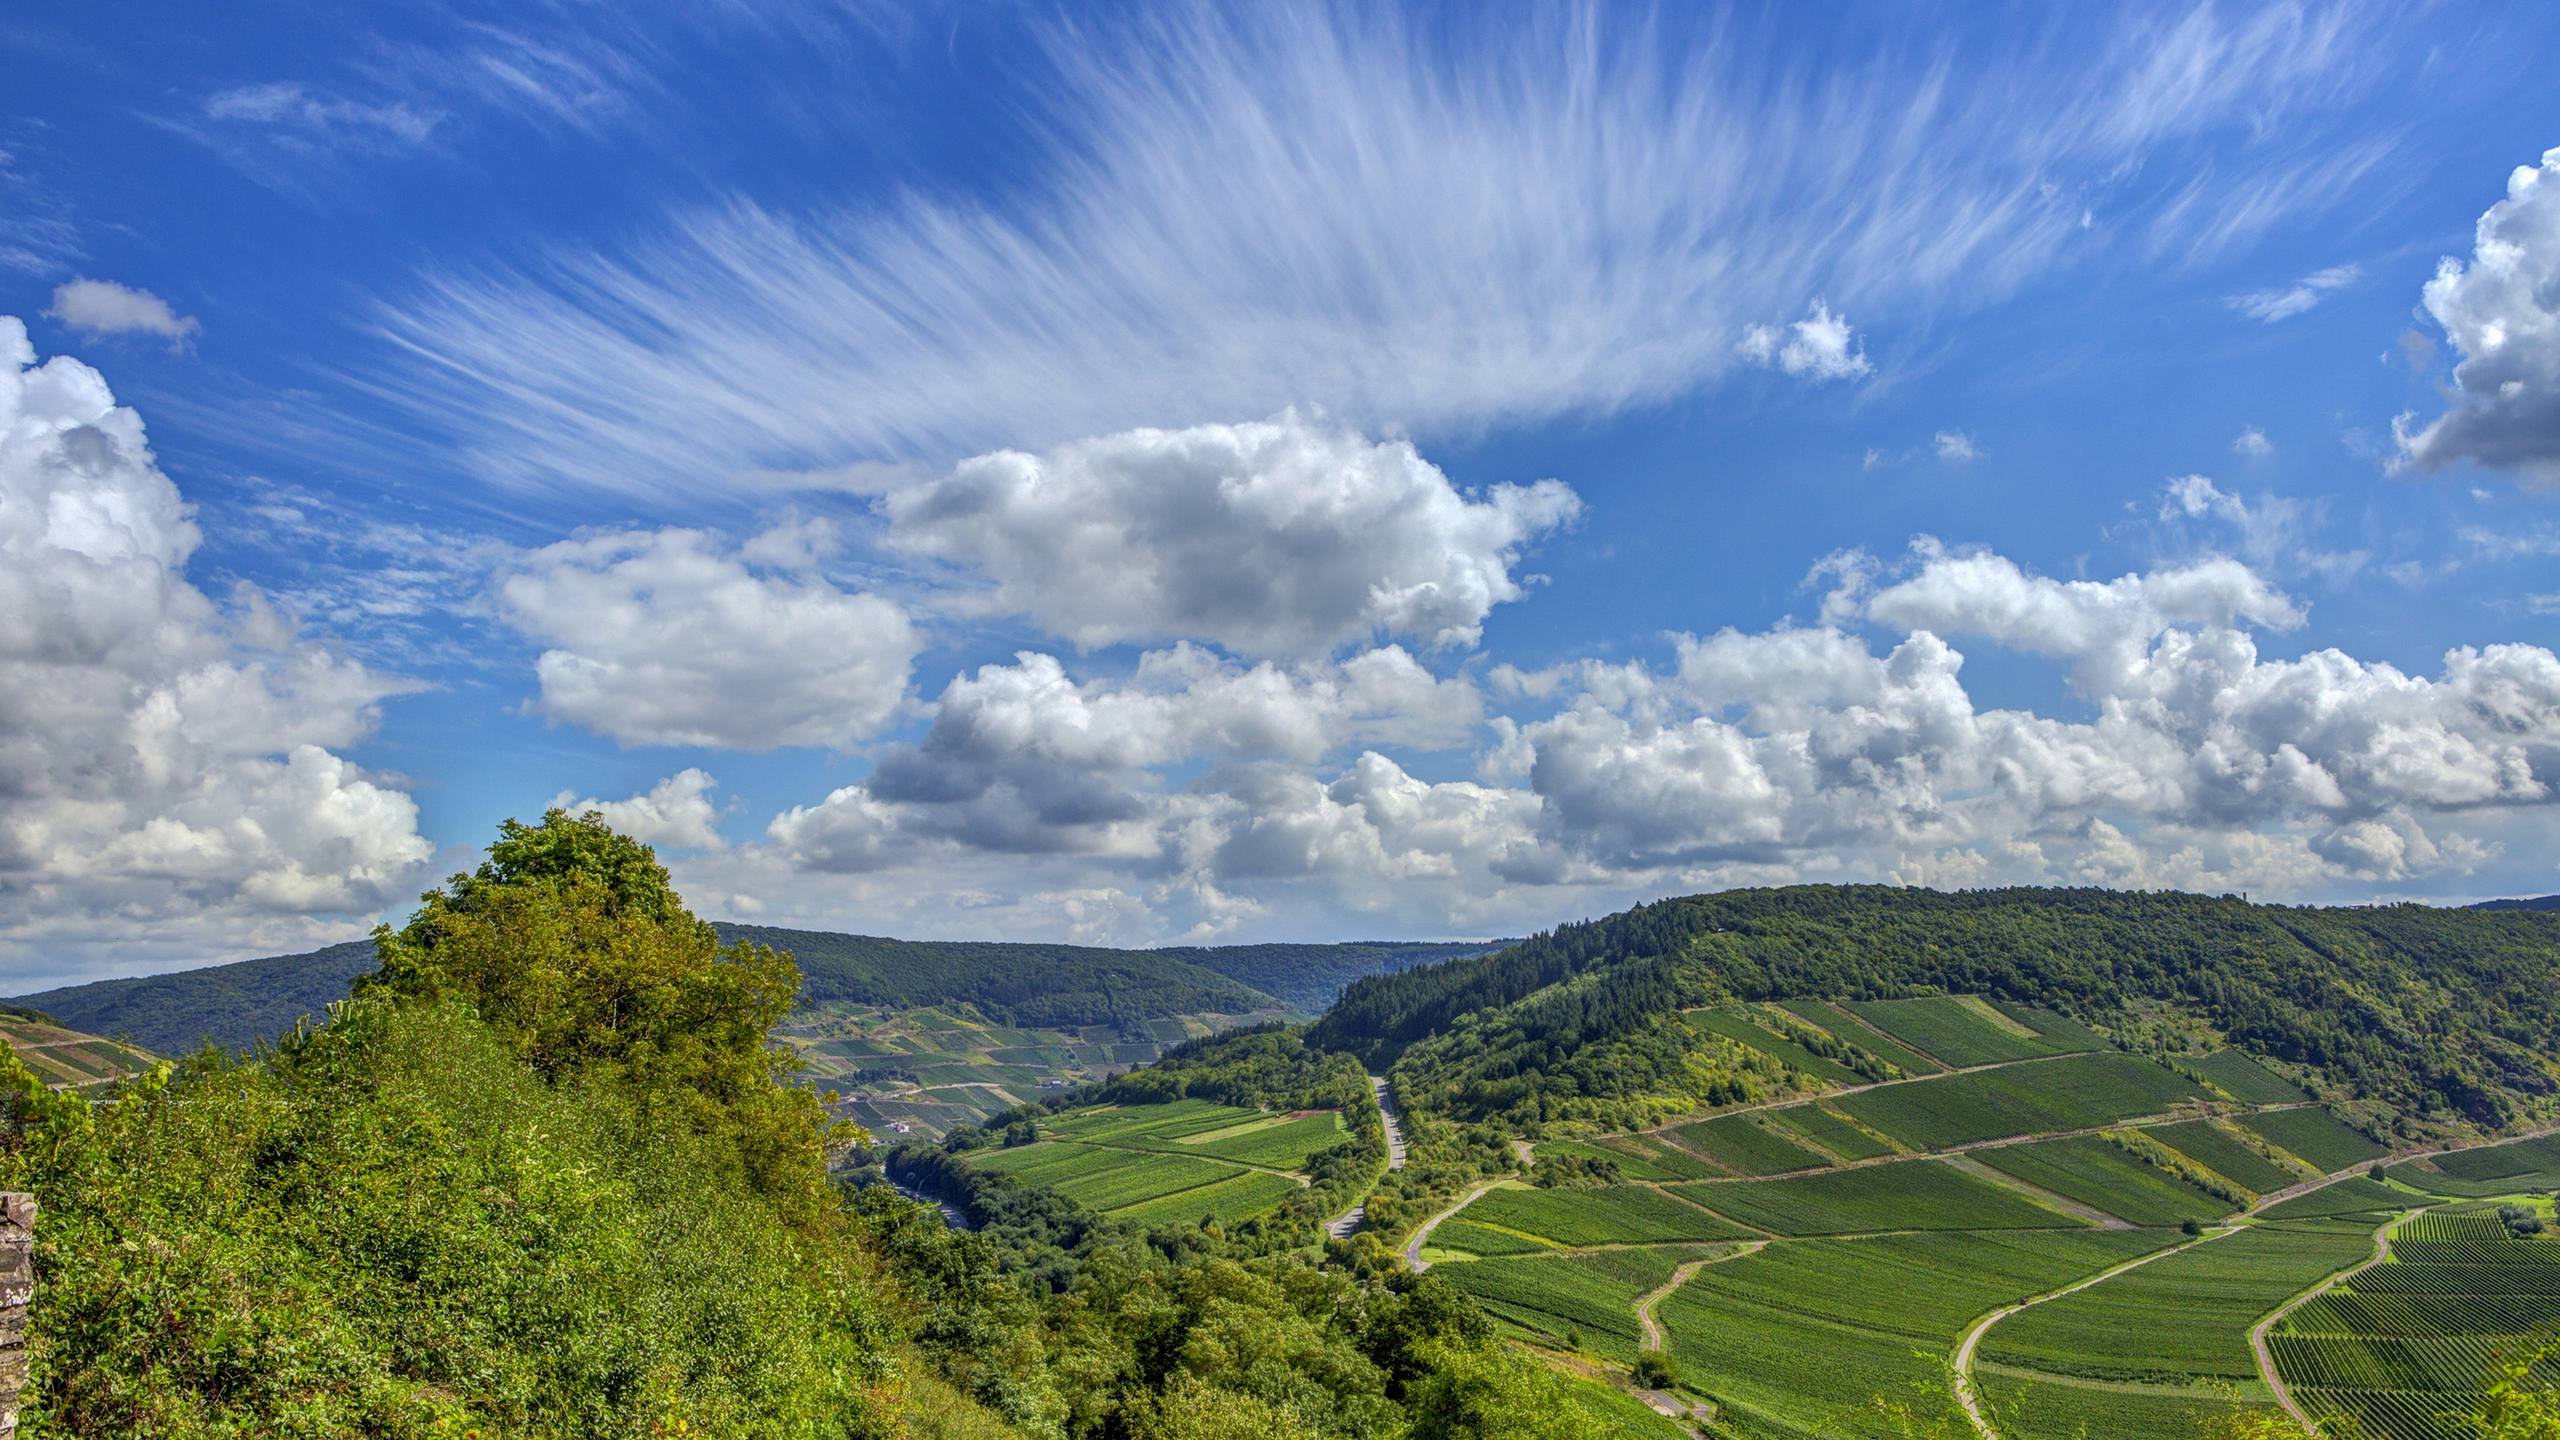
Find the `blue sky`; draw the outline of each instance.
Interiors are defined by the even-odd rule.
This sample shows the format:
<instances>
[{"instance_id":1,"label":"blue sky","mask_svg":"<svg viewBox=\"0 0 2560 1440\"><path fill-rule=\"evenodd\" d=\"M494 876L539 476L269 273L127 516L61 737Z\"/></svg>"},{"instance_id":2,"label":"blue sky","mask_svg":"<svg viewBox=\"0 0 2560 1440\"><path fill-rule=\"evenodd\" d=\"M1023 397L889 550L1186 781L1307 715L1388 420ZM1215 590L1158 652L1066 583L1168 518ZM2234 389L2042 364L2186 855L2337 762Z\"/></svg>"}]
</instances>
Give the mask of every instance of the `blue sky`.
<instances>
[{"instance_id":1,"label":"blue sky","mask_svg":"<svg viewBox=\"0 0 2560 1440\"><path fill-rule=\"evenodd\" d=\"M657 842L706 913L901 934L1167 941L1517 932L1668 892L1797 879L2176 885L2309 901L2551 891L2560 777L2560 113L2549 24L2532 6L1545 8L1488 28L1476 6L1386 10L773 4L716 7L181 7L18 6L0 25L0 311L25 325L0 440L0 690L0 971L37 983L290 949L355 933L470 856L502 817L588 800Z\"/></svg>"}]
</instances>

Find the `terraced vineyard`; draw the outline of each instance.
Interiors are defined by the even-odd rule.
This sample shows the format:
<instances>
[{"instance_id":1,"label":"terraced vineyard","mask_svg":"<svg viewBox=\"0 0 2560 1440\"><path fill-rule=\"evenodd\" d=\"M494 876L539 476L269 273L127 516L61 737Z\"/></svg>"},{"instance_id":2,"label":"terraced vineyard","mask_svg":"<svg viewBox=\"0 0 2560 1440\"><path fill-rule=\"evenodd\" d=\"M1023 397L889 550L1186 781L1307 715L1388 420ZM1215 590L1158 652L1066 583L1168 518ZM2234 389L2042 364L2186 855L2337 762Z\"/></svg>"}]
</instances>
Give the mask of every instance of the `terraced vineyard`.
<instances>
[{"instance_id":1,"label":"terraced vineyard","mask_svg":"<svg viewBox=\"0 0 2560 1440\"><path fill-rule=\"evenodd\" d=\"M1063 1113L1044 1124L1035 1143L972 1152L967 1163L1055 1189L1088 1209L1140 1224L1193 1224L1207 1218L1230 1224L1270 1210L1305 1183L1301 1173L1309 1156L1340 1142L1345 1133L1339 1114L1329 1111L1281 1115L1184 1099L1162 1105L1101 1107Z\"/></svg>"},{"instance_id":2,"label":"terraced vineyard","mask_svg":"<svg viewBox=\"0 0 2560 1440\"><path fill-rule=\"evenodd\" d=\"M1970 1385L2005 1440L2160 1440L2277 1400L2252 1345L2252 1327L2373 1252L2375 1229L2392 1216L2466 1195L2560 1188L2560 1141L2524 1141L2391 1165L2384 1180L2364 1172L2385 1151L2272 1069L2232 1050L2165 1063L2101 1048L2102 1038L2056 1015L1959 997L1843 1004L1790 1003L1766 1027L1748 1006L1690 1015L1699 1029L1782 1055L1790 1048L1827 1059L1815 1028L1907 1078L1861 1082L1845 1064L1797 1068L1805 1087L1832 1093L1678 1123L1650 1133L1543 1139L1538 1154L1614 1165L1621 1182L1596 1188L1494 1187L1427 1235L1423 1256L1516 1335L1625 1367L1658 1342L1722 1435L1770 1440L1903 1435L1893 1406L1934 1380L1971 1330ZM2413 1416L2465 1403L2487 1357L2538 1324L2560 1325L2560 1241L2514 1242L2493 1213L2420 1218L2393 1259L2290 1315L2269 1342L2284 1375L2315 1406L2352 1414L2390 1440L2436 1440ZM1649 1337L1640 1317L1649 1296L1660 1337Z\"/></svg>"},{"instance_id":3,"label":"terraced vineyard","mask_svg":"<svg viewBox=\"0 0 2560 1440\"><path fill-rule=\"evenodd\" d=\"M148 1069L157 1059L138 1047L65 1028L31 1012L0 1011L0 1043L16 1054L38 1078L57 1090L73 1090L99 1085Z\"/></svg>"},{"instance_id":4,"label":"terraced vineyard","mask_svg":"<svg viewBox=\"0 0 2560 1440\"><path fill-rule=\"evenodd\" d=\"M2491 1206L2419 1214L2392 1229L2387 1257L2287 1314L2268 1340L2279 1374L2312 1413L2350 1415L2367 1436L2388 1440L2455 1440L2467 1433L2450 1418L2466 1410L2497 1361L2533 1356L2560 1322L2560 1242L2545 1233L2516 1237ZM2475 1190L2498 1173L2540 1192L2554 1180L2549 1141L2441 1156L2433 1165L2394 1167L2426 1174L2452 1174L2465 1190ZM2546 1380L2560 1373L2560 1365L2545 1364Z\"/></svg>"},{"instance_id":5,"label":"terraced vineyard","mask_svg":"<svg viewBox=\"0 0 2560 1440\"><path fill-rule=\"evenodd\" d=\"M1059 1088L1105 1079L1156 1059L1172 1045L1265 1016L1198 1015L1066 1028L1019 1028L988 1023L966 1008L932 1006L898 1010L840 1004L796 1015L776 1033L794 1048L810 1081L846 1094L840 1112L887 1140L909 1135L933 1138Z\"/></svg>"}]
</instances>

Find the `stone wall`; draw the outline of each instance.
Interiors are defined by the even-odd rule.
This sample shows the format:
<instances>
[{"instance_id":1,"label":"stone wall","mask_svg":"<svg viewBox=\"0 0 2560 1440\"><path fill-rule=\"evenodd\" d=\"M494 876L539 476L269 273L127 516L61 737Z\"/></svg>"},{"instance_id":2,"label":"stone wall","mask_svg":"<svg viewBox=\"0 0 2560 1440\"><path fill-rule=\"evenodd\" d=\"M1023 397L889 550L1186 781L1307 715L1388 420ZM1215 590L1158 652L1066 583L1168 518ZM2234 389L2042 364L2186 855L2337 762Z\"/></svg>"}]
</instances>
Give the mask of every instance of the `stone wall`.
<instances>
[{"instance_id":1,"label":"stone wall","mask_svg":"<svg viewBox=\"0 0 2560 1440\"><path fill-rule=\"evenodd\" d=\"M26 1344L28 1310L33 1291L32 1247L37 1208L34 1196L21 1193L0 1193L0 1440L16 1436L20 1399L29 1372Z\"/></svg>"}]
</instances>

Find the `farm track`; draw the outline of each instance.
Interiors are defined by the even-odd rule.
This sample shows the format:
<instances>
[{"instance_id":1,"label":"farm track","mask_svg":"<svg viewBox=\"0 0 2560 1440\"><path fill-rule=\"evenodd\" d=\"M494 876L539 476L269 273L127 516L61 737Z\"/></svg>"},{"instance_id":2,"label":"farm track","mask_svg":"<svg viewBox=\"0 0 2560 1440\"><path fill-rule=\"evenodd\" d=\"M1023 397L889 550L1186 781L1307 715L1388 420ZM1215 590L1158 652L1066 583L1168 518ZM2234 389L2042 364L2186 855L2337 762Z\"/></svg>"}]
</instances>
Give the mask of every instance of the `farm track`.
<instances>
[{"instance_id":1,"label":"farm track","mask_svg":"<svg viewBox=\"0 0 2560 1440\"><path fill-rule=\"evenodd\" d=\"M2276 1367L2267 1337L2273 1328L2296 1309L2389 1257L2391 1232L2431 1207L2422 1205L2402 1212L2383 1222L2374 1233L2374 1250L2365 1260L2335 1272L2276 1308L2252 1327L2248 1338L2262 1378L2272 1391L2279 1405L2310 1434L2320 1434L2314 1418L2297 1402Z\"/></svg>"},{"instance_id":2,"label":"farm track","mask_svg":"<svg viewBox=\"0 0 2560 1440\"><path fill-rule=\"evenodd\" d=\"M2024 1309L2094 1285L2129 1270L2240 1231L2244 1224L2226 1223L2202 1237L2143 1256L2072 1285L1992 1313L1970 1330L1954 1355L1956 1395L1981 1440L2001 1440L1981 1408L1972 1380L1974 1353L1982 1336L1996 1323ZM2375 1230L2375 1251L2364 1260L2337 1272L2285 1302L2253 1326L2248 1337L2261 1377L2285 1411L2314 1434L2319 1433L2311 1417L2293 1398L2274 1365L2267 1335L2290 1312L2388 1257L2388 1233L2442 1201L2400 1211ZM2251 1222L2272 1206L2364 1173L2378 1165L2397 1164L2465 1150L2485 1148L2560 1132L2560 1123L2463 1145L2412 1149L2391 1153L2262 1194L2245 1210L2232 1217L2233 1222ZM2262 1108L2286 1109L2302 1107L2285 1105Z\"/></svg>"},{"instance_id":3,"label":"farm track","mask_svg":"<svg viewBox=\"0 0 2560 1440\"><path fill-rule=\"evenodd\" d=\"M1757 1253L1770 1243L1764 1239L1740 1242L1724 1253L1685 1263L1676 1268L1668 1282L1638 1298L1634 1307L1641 1333L1641 1349L1651 1351L1666 1349L1667 1339L1655 1315L1660 1303L1706 1267Z\"/></svg>"},{"instance_id":4,"label":"farm track","mask_svg":"<svg viewBox=\"0 0 2560 1440\"><path fill-rule=\"evenodd\" d=\"M2237 1232L2238 1226L2223 1226L2190 1241L2147 1253L2077 1281L1996 1310L1978 1320L1962 1337L1953 1355L1953 1392L1980 1440L2001 1440L1984 1413L1972 1376L1973 1357L1981 1339L1998 1322L2031 1307L2086 1289L2123 1273Z\"/></svg>"},{"instance_id":5,"label":"farm track","mask_svg":"<svg viewBox=\"0 0 2560 1440\"><path fill-rule=\"evenodd\" d=\"M1419 1225L1404 1247L1404 1258L1408 1269L1418 1275L1430 1267L1420 1256L1430 1234L1441 1224L1453 1217L1485 1193L1502 1184L1511 1177L1494 1177L1477 1182L1449 1207L1435 1214Z\"/></svg>"}]
</instances>

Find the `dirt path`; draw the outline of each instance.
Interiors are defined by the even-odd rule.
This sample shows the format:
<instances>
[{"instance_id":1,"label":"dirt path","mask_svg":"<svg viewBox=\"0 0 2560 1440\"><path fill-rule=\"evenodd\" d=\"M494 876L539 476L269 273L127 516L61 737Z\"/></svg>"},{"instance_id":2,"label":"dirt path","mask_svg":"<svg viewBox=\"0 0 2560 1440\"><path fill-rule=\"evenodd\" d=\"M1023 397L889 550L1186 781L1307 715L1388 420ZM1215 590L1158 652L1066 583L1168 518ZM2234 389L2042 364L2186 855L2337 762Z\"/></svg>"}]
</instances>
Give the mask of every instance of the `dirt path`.
<instances>
[{"instance_id":1,"label":"dirt path","mask_svg":"<svg viewBox=\"0 0 2560 1440\"><path fill-rule=\"evenodd\" d=\"M2296 1401L2277 1370L2267 1338L2273 1327L2295 1310L2365 1270L2388 1259L2391 1232L2431 1207L2421 1206L2403 1212L2383 1222L2374 1233L2374 1250L2365 1260L2334 1273L2277 1308L2252 1327L2248 1338L2262 1378L2271 1390L2280 1406L2312 1435L2320 1433L2312 1416Z\"/></svg>"},{"instance_id":2,"label":"dirt path","mask_svg":"<svg viewBox=\"0 0 2560 1440\"><path fill-rule=\"evenodd\" d=\"M1996 1323L2030 1307L2077 1292L2121 1274L2235 1232L2237 1227L2222 1227L2184 1243L2145 1254L2069 1284L1994 1311L1980 1319L1963 1336L1953 1356L1954 1394L1981 1440L2000 1440L1982 1407L1972 1376L1973 1359L1980 1340Z\"/></svg>"},{"instance_id":3,"label":"dirt path","mask_svg":"<svg viewBox=\"0 0 2560 1440\"><path fill-rule=\"evenodd\" d=\"M1496 1177L1477 1182L1452 1204L1423 1222L1404 1246L1404 1255L1407 1268L1418 1274L1428 1269L1428 1263L1422 1260L1421 1253L1431 1232L1488 1191L1504 1183L1508 1177Z\"/></svg>"},{"instance_id":4,"label":"dirt path","mask_svg":"<svg viewBox=\"0 0 2560 1440\"><path fill-rule=\"evenodd\" d=\"M1662 1301L1696 1275L1703 1268L1756 1253L1767 1246L1767 1240L1755 1240L1742 1243L1723 1253L1684 1263L1677 1268L1668 1282L1636 1300L1635 1312L1642 1333L1641 1350L1658 1351L1667 1348L1667 1339L1656 1317L1656 1310Z\"/></svg>"}]
</instances>

